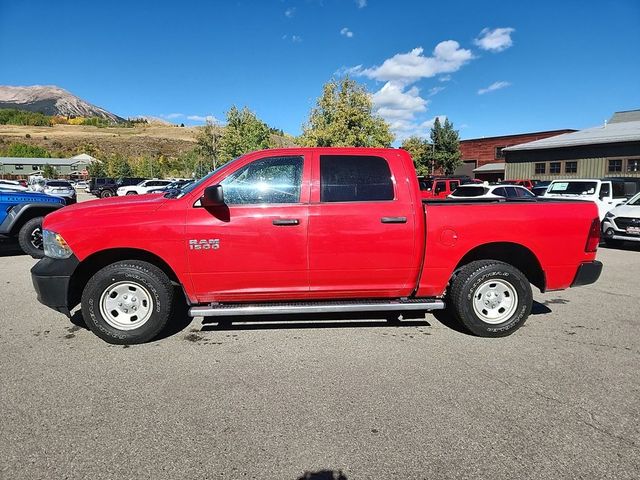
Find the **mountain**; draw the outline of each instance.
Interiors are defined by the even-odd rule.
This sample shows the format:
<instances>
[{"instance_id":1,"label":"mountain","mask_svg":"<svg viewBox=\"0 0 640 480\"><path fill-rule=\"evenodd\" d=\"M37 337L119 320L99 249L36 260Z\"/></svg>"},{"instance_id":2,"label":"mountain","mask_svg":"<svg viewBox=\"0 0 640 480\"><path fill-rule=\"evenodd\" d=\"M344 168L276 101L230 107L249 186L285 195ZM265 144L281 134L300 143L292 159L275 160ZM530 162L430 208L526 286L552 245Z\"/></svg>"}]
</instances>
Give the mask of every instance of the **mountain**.
<instances>
[{"instance_id":1,"label":"mountain","mask_svg":"<svg viewBox=\"0 0 640 480\"><path fill-rule=\"evenodd\" d=\"M124 119L104 109L89 103L84 100L57 86L4 86L0 85L0 108L11 108L36 112L40 112L47 115L58 115L76 117L97 117L107 119L114 122L122 122Z\"/></svg>"}]
</instances>

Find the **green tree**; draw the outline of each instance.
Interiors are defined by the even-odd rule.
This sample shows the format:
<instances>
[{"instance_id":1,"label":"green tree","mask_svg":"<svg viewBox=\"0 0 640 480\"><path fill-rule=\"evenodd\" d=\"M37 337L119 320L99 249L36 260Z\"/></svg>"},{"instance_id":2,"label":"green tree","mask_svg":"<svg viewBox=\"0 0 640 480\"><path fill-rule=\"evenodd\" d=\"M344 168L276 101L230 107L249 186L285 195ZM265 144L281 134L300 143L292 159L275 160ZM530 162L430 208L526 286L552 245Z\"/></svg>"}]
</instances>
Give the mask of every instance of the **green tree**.
<instances>
[{"instance_id":1,"label":"green tree","mask_svg":"<svg viewBox=\"0 0 640 480\"><path fill-rule=\"evenodd\" d=\"M108 163L107 170L109 176L115 178L128 177L132 176L133 171L127 159L120 155L113 155L110 159Z\"/></svg>"},{"instance_id":2,"label":"green tree","mask_svg":"<svg viewBox=\"0 0 640 480\"><path fill-rule=\"evenodd\" d=\"M197 152L202 158L198 159L200 164L204 163L210 165L211 169L217 168L220 157L220 141L223 135L223 131L221 127L211 120L207 120L205 126L200 127L196 135L197 148Z\"/></svg>"},{"instance_id":3,"label":"green tree","mask_svg":"<svg viewBox=\"0 0 640 480\"><path fill-rule=\"evenodd\" d=\"M252 151L264 149L270 147L270 130L269 126L257 117L255 113L251 111L245 106L241 111L233 105L226 115L226 125L222 136L219 141L220 155L220 164L225 163L239 156Z\"/></svg>"},{"instance_id":4,"label":"green tree","mask_svg":"<svg viewBox=\"0 0 640 480\"><path fill-rule=\"evenodd\" d=\"M430 134L433 150L431 157L436 167L442 169L446 175L453 174L456 168L462 164L459 143L459 135L457 130L454 130L453 124L446 118L443 125L438 118L436 118Z\"/></svg>"},{"instance_id":5,"label":"green tree","mask_svg":"<svg viewBox=\"0 0 640 480\"><path fill-rule=\"evenodd\" d=\"M339 81L331 80L323 86L323 93L312 110L308 120L303 126L303 132L299 140L302 145L309 146L344 146L367 147L388 147L394 139L389 126L381 117L373 113L373 104L371 96L364 87L347 76Z\"/></svg>"},{"instance_id":6,"label":"green tree","mask_svg":"<svg viewBox=\"0 0 640 480\"><path fill-rule=\"evenodd\" d=\"M47 179L53 179L57 178L58 174L57 169L48 163L46 164L45 164L42 170L42 176Z\"/></svg>"},{"instance_id":7,"label":"green tree","mask_svg":"<svg viewBox=\"0 0 640 480\"><path fill-rule=\"evenodd\" d=\"M416 136L411 136L403 141L401 148L409 152L412 157L418 175L429 175L431 172L431 167L432 145L424 138Z\"/></svg>"},{"instance_id":8,"label":"green tree","mask_svg":"<svg viewBox=\"0 0 640 480\"><path fill-rule=\"evenodd\" d=\"M12 143L4 150L5 156L13 157L36 158L51 158L51 153L44 148L37 146L33 145L29 145L22 143Z\"/></svg>"},{"instance_id":9,"label":"green tree","mask_svg":"<svg viewBox=\"0 0 640 480\"><path fill-rule=\"evenodd\" d=\"M90 177L103 177L107 176L107 171L104 162L100 161L93 161L87 165L87 170Z\"/></svg>"}]
</instances>

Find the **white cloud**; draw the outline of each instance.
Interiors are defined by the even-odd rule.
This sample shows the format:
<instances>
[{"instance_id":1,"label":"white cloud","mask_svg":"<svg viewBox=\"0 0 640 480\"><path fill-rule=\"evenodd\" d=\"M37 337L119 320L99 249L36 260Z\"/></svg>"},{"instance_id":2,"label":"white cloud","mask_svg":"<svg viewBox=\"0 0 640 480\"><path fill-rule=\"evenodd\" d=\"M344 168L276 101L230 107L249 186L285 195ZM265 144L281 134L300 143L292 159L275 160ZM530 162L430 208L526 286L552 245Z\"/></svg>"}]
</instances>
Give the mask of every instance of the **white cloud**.
<instances>
[{"instance_id":1,"label":"white cloud","mask_svg":"<svg viewBox=\"0 0 640 480\"><path fill-rule=\"evenodd\" d=\"M211 115L202 116L198 115L189 115L185 118L192 121L203 122L209 121L215 123L220 123L218 119L215 116Z\"/></svg>"},{"instance_id":2,"label":"white cloud","mask_svg":"<svg viewBox=\"0 0 640 480\"><path fill-rule=\"evenodd\" d=\"M444 90L447 87L437 86L429 89L429 96L433 96Z\"/></svg>"},{"instance_id":3,"label":"white cloud","mask_svg":"<svg viewBox=\"0 0 640 480\"><path fill-rule=\"evenodd\" d=\"M298 35L292 35L290 36L285 34L281 37L283 41L284 40L289 40L294 43L298 43L302 42L302 37Z\"/></svg>"},{"instance_id":4,"label":"white cloud","mask_svg":"<svg viewBox=\"0 0 640 480\"><path fill-rule=\"evenodd\" d=\"M447 82L451 80L451 75L444 75L440 77L437 79L441 82Z\"/></svg>"},{"instance_id":5,"label":"white cloud","mask_svg":"<svg viewBox=\"0 0 640 480\"><path fill-rule=\"evenodd\" d=\"M372 98L376 112L388 121L401 120L412 121L417 113L423 112L427 110L428 101L421 97L419 88L415 86L407 89L402 83L393 82L387 82L380 90L373 94Z\"/></svg>"},{"instance_id":6,"label":"white cloud","mask_svg":"<svg viewBox=\"0 0 640 480\"><path fill-rule=\"evenodd\" d=\"M459 42L449 40L438 43L433 51L433 56L424 56L422 47L415 48L407 53L397 54L385 60L380 66L364 69L355 70L353 73L380 81L396 81L411 84L422 78L430 78L442 73L450 73L456 71L473 58L472 51L460 48Z\"/></svg>"},{"instance_id":7,"label":"white cloud","mask_svg":"<svg viewBox=\"0 0 640 480\"><path fill-rule=\"evenodd\" d=\"M390 122L390 125L396 136L396 140L400 142L411 136L429 137L430 131L437 117L443 123L447 116L441 115L442 116L437 116L418 123L414 122L409 122L401 120Z\"/></svg>"},{"instance_id":8,"label":"white cloud","mask_svg":"<svg viewBox=\"0 0 640 480\"><path fill-rule=\"evenodd\" d=\"M487 93L505 88L510 86L511 84L510 82L504 81L497 81L485 88L479 89L477 93L480 95L483 95Z\"/></svg>"},{"instance_id":9,"label":"white cloud","mask_svg":"<svg viewBox=\"0 0 640 480\"><path fill-rule=\"evenodd\" d=\"M185 116L185 114L181 113L171 113L169 114L161 114L160 117L168 119L175 119L180 118Z\"/></svg>"},{"instance_id":10,"label":"white cloud","mask_svg":"<svg viewBox=\"0 0 640 480\"><path fill-rule=\"evenodd\" d=\"M348 38L352 38L354 36L353 32L348 29L350 28L345 27L340 30L340 34Z\"/></svg>"},{"instance_id":11,"label":"white cloud","mask_svg":"<svg viewBox=\"0 0 640 480\"><path fill-rule=\"evenodd\" d=\"M509 28L497 28L493 29L485 28L481 31L479 37L474 40L474 43L481 49L494 52L500 52L512 46L513 42L511 38L511 35L516 29L508 27Z\"/></svg>"},{"instance_id":12,"label":"white cloud","mask_svg":"<svg viewBox=\"0 0 640 480\"><path fill-rule=\"evenodd\" d=\"M290 7L285 10L284 14L287 18L291 18L295 15L296 9L295 7Z\"/></svg>"},{"instance_id":13,"label":"white cloud","mask_svg":"<svg viewBox=\"0 0 640 480\"><path fill-rule=\"evenodd\" d=\"M355 2L358 8L363 8L367 6L367 0L355 0Z\"/></svg>"}]
</instances>

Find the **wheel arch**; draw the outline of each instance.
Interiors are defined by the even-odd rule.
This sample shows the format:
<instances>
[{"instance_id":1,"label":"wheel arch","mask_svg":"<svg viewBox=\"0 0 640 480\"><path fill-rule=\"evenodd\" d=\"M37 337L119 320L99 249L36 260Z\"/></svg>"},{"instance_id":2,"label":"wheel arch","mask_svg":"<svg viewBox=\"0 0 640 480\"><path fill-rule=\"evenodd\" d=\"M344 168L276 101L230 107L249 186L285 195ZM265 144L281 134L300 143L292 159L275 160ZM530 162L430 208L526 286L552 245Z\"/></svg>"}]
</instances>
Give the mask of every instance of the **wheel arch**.
<instances>
[{"instance_id":1,"label":"wheel arch","mask_svg":"<svg viewBox=\"0 0 640 480\"><path fill-rule=\"evenodd\" d=\"M176 273L166 261L156 254L146 250L133 248L116 248L112 249L102 250L85 258L76 268L71 277L69 286L68 301L70 310L77 305L80 301L84 287L89 280L96 272L109 265L118 261L133 260L145 261L159 268L166 274L173 284L183 287Z\"/></svg>"},{"instance_id":2,"label":"wheel arch","mask_svg":"<svg viewBox=\"0 0 640 480\"><path fill-rule=\"evenodd\" d=\"M511 265L521 271L527 278L531 284L535 286L543 293L546 288L546 279L545 274L537 257L530 249L520 244L509 242L493 242L477 246L465 254L455 267L455 271L476 260L497 260Z\"/></svg>"},{"instance_id":3,"label":"wheel arch","mask_svg":"<svg viewBox=\"0 0 640 480\"><path fill-rule=\"evenodd\" d=\"M25 204L13 209L16 209L6 218L11 220L11 225L9 228L9 235L17 235L18 233L25 223L32 219L40 216L44 217L48 214L53 212L63 207L61 204ZM11 218L12 214L16 215Z\"/></svg>"}]
</instances>

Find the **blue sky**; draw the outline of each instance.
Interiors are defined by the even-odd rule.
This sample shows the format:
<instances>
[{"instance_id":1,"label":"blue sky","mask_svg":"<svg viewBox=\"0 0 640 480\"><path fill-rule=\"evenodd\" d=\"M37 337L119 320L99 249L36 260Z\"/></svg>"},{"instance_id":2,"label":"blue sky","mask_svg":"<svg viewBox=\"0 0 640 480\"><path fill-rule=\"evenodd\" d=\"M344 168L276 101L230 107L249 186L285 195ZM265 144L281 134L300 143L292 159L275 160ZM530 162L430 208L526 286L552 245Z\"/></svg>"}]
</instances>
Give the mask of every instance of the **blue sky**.
<instances>
[{"instance_id":1,"label":"blue sky","mask_svg":"<svg viewBox=\"0 0 640 480\"><path fill-rule=\"evenodd\" d=\"M209 115L221 119L231 105L248 106L269 124L297 135L324 83L334 75L349 72L373 93L377 111L391 123L399 138L414 133L426 134L434 116L447 116L466 138L565 128L581 128L601 124L613 111L640 108L640 2L636 0L503 2L475 1L290 0L181 2L144 1L110 2L82 1L0 1L0 85L54 84L122 116L150 115L192 124Z\"/></svg>"}]
</instances>

